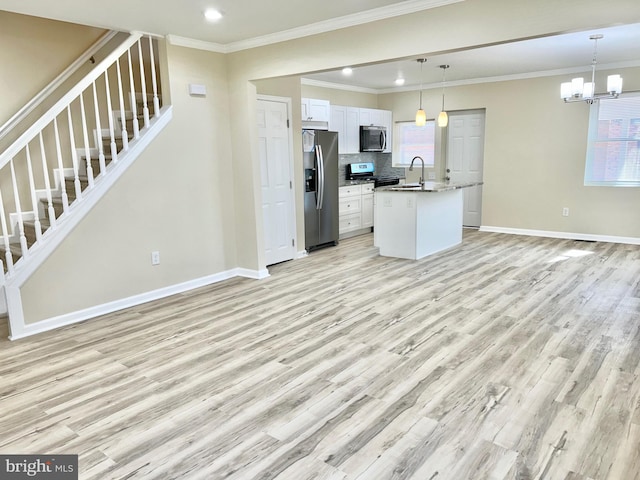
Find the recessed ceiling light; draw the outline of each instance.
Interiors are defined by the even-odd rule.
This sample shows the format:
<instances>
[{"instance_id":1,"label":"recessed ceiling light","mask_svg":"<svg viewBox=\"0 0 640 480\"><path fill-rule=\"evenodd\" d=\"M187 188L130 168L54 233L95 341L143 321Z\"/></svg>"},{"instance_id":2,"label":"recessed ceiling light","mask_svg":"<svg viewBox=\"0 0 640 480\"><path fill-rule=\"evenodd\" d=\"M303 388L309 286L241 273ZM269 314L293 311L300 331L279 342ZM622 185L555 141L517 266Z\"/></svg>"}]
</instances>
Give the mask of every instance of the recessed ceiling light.
<instances>
[{"instance_id":1,"label":"recessed ceiling light","mask_svg":"<svg viewBox=\"0 0 640 480\"><path fill-rule=\"evenodd\" d=\"M352 75L353 71L352 68L348 67L346 67L342 69L343 76L344 75L348 76Z\"/></svg>"},{"instance_id":2,"label":"recessed ceiling light","mask_svg":"<svg viewBox=\"0 0 640 480\"><path fill-rule=\"evenodd\" d=\"M404 85L405 81L405 79L400 77L395 80L395 84L398 86L400 86Z\"/></svg>"},{"instance_id":3,"label":"recessed ceiling light","mask_svg":"<svg viewBox=\"0 0 640 480\"><path fill-rule=\"evenodd\" d=\"M209 21L216 21L221 19L222 17L222 13L217 10L213 9L207 9L204 13L205 18Z\"/></svg>"}]
</instances>

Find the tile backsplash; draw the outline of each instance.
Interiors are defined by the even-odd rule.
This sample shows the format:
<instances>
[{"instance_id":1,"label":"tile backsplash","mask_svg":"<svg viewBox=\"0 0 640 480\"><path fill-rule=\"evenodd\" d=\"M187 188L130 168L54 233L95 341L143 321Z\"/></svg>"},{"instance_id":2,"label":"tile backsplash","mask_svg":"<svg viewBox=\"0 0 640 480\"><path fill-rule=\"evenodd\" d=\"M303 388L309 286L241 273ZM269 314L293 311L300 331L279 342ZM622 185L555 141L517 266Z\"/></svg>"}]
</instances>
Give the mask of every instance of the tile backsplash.
<instances>
[{"instance_id":1,"label":"tile backsplash","mask_svg":"<svg viewBox=\"0 0 640 480\"><path fill-rule=\"evenodd\" d=\"M373 162L375 166L375 175L379 177L394 177L405 178L405 169L392 167L391 153L363 152L356 154L343 154L339 155L339 163L338 168L340 184L343 184L346 180L346 164L365 162Z\"/></svg>"}]
</instances>

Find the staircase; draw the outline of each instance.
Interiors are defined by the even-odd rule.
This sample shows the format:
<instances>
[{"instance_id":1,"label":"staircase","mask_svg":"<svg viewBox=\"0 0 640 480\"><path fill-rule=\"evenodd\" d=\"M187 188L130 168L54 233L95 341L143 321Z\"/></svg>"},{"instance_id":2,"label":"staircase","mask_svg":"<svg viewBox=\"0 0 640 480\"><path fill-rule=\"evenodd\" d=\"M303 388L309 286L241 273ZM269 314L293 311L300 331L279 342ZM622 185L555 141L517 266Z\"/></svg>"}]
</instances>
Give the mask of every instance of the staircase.
<instances>
[{"instance_id":1,"label":"staircase","mask_svg":"<svg viewBox=\"0 0 640 480\"><path fill-rule=\"evenodd\" d=\"M3 272L0 283L4 290L9 320L10 338L18 338L42 330L38 325L26 325L20 297L20 287L65 238L168 122L172 113L170 105L162 105L156 61L156 40L133 33L0 155L0 262Z\"/></svg>"}]
</instances>

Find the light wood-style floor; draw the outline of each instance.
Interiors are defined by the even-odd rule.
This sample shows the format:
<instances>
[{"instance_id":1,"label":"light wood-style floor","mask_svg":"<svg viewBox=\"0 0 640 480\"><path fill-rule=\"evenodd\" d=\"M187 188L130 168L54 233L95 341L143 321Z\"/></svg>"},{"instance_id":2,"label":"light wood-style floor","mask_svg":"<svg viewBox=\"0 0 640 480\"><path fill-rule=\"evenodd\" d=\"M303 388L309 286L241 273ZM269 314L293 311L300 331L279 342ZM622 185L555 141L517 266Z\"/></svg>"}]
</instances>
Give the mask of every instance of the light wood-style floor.
<instances>
[{"instance_id":1,"label":"light wood-style floor","mask_svg":"<svg viewBox=\"0 0 640 480\"><path fill-rule=\"evenodd\" d=\"M270 268L271 277L262 281L236 279L14 343L0 339L0 453L79 453L82 479L373 480L377 479L454 480L496 479L640 480L640 246L536 238L465 231L464 245L418 262L378 257L370 235L342 241L339 246Z\"/></svg>"}]
</instances>

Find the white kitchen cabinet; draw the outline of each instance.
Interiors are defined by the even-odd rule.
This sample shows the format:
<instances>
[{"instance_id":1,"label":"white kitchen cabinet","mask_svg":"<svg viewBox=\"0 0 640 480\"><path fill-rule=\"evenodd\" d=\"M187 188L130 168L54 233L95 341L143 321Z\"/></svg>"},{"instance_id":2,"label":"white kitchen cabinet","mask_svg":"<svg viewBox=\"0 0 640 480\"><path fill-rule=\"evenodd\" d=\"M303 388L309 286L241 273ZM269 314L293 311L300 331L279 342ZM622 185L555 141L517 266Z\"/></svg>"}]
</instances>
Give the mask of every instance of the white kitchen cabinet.
<instances>
[{"instance_id":1,"label":"white kitchen cabinet","mask_svg":"<svg viewBox=\"0 0 640 480\"><path fill-rule=\"evenodd\" d=\"M344 237L366 233L370 232L373 225L373 203L374 197L373 192L374 184L359 184L340 187L339 192L339 234Z\"/></svg>"},{"instance_id":2,"label":"white kitchen cabinet","mask_svg":"<svg viewBox=\"0 0 640 480\"><path fill-rule=\"evenodd\" d=\"M374 184L362 184L361 209L361 223L363 228L374 227Z\"/></svg>"},{"instance_id":3,"label":"white kitchen cabinet","mask_svg":"<svg viewBox=\"0 0 640 480\"><path fill-rule=\"evenodd\" d=\"M302 121L325 122L330 122L330 102L325 100L305 98L301 98L301 115Z\"/></svg>"},{"instance_id":4,"label":"white kitchen cabinet","mask_svg":"<svg viewBox=\"0 0 640 480\"><path fill-rule=\"evenodd\" d=\"M386 146L384 152L387 153L391 153L392 151L393 122L392 116L392 112L388 110L383 110L383 121L382 126L386 126L387 135L387 139Z\"/></svg>"},{"instance_id":5,"label":"white kitchen cabinet","mask_svg":"<svg viewBox=\"0 0 640 480\"><path fill-rule=\"evenodd\" d=\"M370 126L368 125L383 126L384 124L384 110L376 109L364 108L360 108L360 125Z\"/></svg>"},{"instance_id":6,"label":"white kitchen cabinet","mask_svg":"<svg viewBox=\"0 0 640 480\"><path fill-rule=\"evenodd\" d=\"M339 154L350 154L359 152L359 108L336 105L331 105L330 112L329 130L338 132L339 136Z\"/></svg>"}]
</instances>

